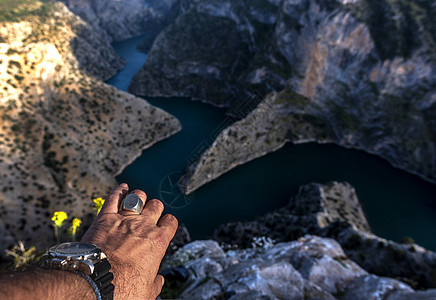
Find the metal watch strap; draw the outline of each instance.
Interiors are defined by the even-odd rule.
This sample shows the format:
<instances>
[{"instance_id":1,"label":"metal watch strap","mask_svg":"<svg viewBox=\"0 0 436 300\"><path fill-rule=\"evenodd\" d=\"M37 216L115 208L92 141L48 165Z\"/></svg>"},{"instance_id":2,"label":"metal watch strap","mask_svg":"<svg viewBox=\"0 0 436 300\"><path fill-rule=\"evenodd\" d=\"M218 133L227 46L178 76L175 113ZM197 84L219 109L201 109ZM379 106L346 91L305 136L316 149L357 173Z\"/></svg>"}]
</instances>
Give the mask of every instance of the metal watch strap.
<instances>
[{"instance_id":1,"label":"metal watch strap","mask_svg":"<svg viewBox=\"0 0 436 300\"><path fill-rule=\"evenodd\" d=\"M96 296L96 300L102 300L102 298L101 293L94 280L90 278L90 276L86 274L79 271L73 271L73 273L77 274L85 279L91 286Z\"/></svg>"},{"instance_id":2,"label":"metal watch strap","mask_svg":"<svg viewBox=\"0 0 436 300\"><path fill-rule=\"evenodd\" d=\"M111 283L114 277L112 273L108 271L112 268L109 262L106 258L100 261L94 265L94 272L90 276L94 281L99 289L103 300L112 300L114 293L114 285Z\"/></svg>"}]
</instances>

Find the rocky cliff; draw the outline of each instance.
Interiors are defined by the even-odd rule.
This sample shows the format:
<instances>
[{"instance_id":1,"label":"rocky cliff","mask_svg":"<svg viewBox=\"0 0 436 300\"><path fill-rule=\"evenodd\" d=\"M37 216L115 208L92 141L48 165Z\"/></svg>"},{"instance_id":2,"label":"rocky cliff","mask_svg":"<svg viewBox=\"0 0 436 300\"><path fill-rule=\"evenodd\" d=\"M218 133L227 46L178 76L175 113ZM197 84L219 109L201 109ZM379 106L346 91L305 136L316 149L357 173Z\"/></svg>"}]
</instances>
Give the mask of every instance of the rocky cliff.
<instances>
[{"instance_id":1,"label":"rocky cliff","mask_svg":"<svg viewBox=\"0 0 436 300\"><path fill-rule=\"evenodd\" d=\"M162 267L162 271L166 279L166 285L161 295L162 299L247 299L326 300L333 300L337 299L346 300L430 300L436 298L436 290L415 291L408 285L402 282L391 278L379 277L368 273L347 257L339 244L335 240L307 235L297 241L274 244L265 244L251 248L225 251L214 241L197 241L186 245L165 261Z\"/></svg>"},{"instance_id":2,"label":"rocky cliff","mask_svg":"<svg viewBox=\"0 0 436 300\"><path fill-rule=\"evenodd\" d=\"M92 214L92 198L106 196L116 183L114 176L139 155L142 150L180 130L180 124L174 117L150 105L145 101L107 85L98 79L111 77L122 64L120 59L103 39L87 24L68 10L63 4L46 1L34 1L21 5L17 3L1 8L0 41L0 115L1 119L0 136L0 232L0 249L5 249L19 240L43 248L53 243L53 230L50 218L53 211L64 210L71 216L84 218L84 228L90 222Z\"/></svg>"},{"instance_id":3,"label":"rocky cliff","mask_svg":"<svg viewBox=\"0 0 436 300\"><path fill-rule=\"evenodd\" d=\"M211 1L193 0L184 2L179 17L157 37L148 55L147 62L131 83L130 91L139 95L152 96L183 96L231 107L230 113L238 114L237 108L252 94L264 99L263 104L243 120L224 131L206 153L190 167L181 184L187 194L237 165L275 150L287 142L299 143L308 141L331 142L377 154L396 166L421 176L429 181L436 182L436 151L435 60L436 30L431 16L436 13L436 8L431 1L389 0L333 0L327 1L307 0Z\"/></svg>"},{"instance_id":4,"label":"rocky cliff","mask_svg":"<svg viewBox=\"0 0 436 300\"><path fill-rule=\"evenodd\" d=\"M327 184L312 183L301 187L296 195L290 199L288 205L249 222L237 222L224 224L217 228L212 240L192 242L181 247L173 254L167 257L161 267L161 273L165 276L166 284L161 295L162 299L315 299L331 300L335 299L354 300L380 299L387 300L430 300L436 297L436 289L422 290L428 288L435 288L436 253L428 251L415 244L401 244L383 239L372 234L353 186L346 183L332 182Z\"/></svg>"},{"instance_id":5,"label":"rocky cliff","mask_svg":"<svg viewBox=\"0 0 436 300\"><path fill-rule=\"evenodd\" d=\"M357 263L367 271L376 275L396 278L404 281L416 288L436 288L436 253L427 250L413 243L402 244L384 239L372 234L353 186L346 183L333 182L328 184L310 184L300 187L298 194L291 198L287 206L264 215L250 222L236 222L222 225L215 230L214 239L229 245L237 245L243 248L248 248L256 237L267 237L278 242L287 242L308 234L313 234L334 239L339 242L348 257Z\"/></svg>"},{"instance_id":6,"label":"rocky cliff","mask_svg":"<svg viewBox=\"0 0 436 300\"><path fill-rule=\"evenodd\" d=\"M147 46L143 46L144 50L148 48L151 42L167 23L171 19L169 16L172 7L176 0L127 0L121 1L117 0L103 1L75 0L62 0L68 7L72 11L93 26L96 31L108 41L119 41L143 34L147 33Z\"/></svg>"}]
</instances>

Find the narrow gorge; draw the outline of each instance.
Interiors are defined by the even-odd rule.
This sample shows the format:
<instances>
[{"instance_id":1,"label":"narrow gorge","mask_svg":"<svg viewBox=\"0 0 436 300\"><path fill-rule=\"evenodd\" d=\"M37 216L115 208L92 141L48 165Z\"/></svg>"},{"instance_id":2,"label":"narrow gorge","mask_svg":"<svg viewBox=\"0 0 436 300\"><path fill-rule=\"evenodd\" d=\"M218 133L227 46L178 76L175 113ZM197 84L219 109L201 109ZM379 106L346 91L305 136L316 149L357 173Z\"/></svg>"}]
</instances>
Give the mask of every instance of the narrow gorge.
<instances>
[{"instance_id":1,"label":"narrow gorge","mask_svg":"<svg viewBox=\"0 0 436 300\"><path fill-rule=\"evenodd\" d=\"M228 113L240 115L237 108L254 97L263 103L242 120L223 132L206 152L188 168L180 186L185 193L189 193L238 165L282 147L286 142L299 143L314 141L321 143L333 143L377 154L396 166L434 183L436 179L435 132L435 42L436 32L431 17L436 8L429 1L360 1L332 0L264 1L184 1L179 17L157 37L148 55L147 61L142 70L134 77L129 91L140 96L184 96L231 108Z\"/></svg>"}]
</instances>

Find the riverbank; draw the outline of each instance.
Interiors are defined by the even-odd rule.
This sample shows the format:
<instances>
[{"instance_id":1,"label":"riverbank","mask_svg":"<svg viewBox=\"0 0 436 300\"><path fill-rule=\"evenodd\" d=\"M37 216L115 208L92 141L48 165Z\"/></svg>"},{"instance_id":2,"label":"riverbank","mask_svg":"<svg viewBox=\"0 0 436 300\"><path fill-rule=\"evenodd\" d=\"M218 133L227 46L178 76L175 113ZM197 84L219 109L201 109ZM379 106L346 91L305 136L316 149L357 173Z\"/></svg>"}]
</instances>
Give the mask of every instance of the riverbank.
<instances>
[{"instance_id":1,"label":"riverbank","mask_svg":"<svg viewBox=\"0 0 436 300\"><path fill-rule=\"evenodd\" d=\"M148 101L170 113L180 120L183 130L174 136L148 149L118 176L116 180L129 182L132 186L146 190L150 196L162 199L166 204L166 210L176 215L182 223L186 224L193 238L198 239L210 237L217 226L225 222L249 220L286 204L291 196L295 194L299 186L312 182L345 181L351 183L356 189L373 232L379 236L400 242L405 237L411 237L419 244L433 250L436 250L436 242L431 237L436 230L436 208L433 201L436 197L436 187L418 177L393 167L383 159L357 150L347 149L334 145L307 144L297 145L288 144L278 151L239 167L212 181L189 196L183 196L177 188L169 189L169 178L176 182L189 162L205 149L207 145L213 141L211 134L217 134L226 120L225 111L203 103L181 98L155 98ZM145 60L146 56L136 51L136 40L129 40L114 44L116 49L127 61L127 69L130 64L137 65L138 54ZM125 76L121 83L124 87L128 85L129 77Z\"/></svg>"}]
</instances>

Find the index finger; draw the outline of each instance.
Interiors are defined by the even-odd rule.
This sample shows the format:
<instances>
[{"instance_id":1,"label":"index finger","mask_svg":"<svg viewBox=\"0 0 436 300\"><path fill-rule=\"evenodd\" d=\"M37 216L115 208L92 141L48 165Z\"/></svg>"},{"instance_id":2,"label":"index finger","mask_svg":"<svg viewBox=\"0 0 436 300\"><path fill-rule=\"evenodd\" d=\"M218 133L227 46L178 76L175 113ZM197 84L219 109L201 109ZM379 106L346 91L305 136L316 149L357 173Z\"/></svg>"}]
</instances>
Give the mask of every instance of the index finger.
<instances>
[{"instance_id":1,"label":"index finger","mask_svg":"<svg viewBox=\"0 0 436 300\"><path fill-rule=\"evenodd\" d=\"M112 191L105 201L105 202L99 214L103 214L116 213L118 212L118 208L121 201L127 194L129 189L127 184L126 183L122 183Z\"/></svg>"}]
</instances>

